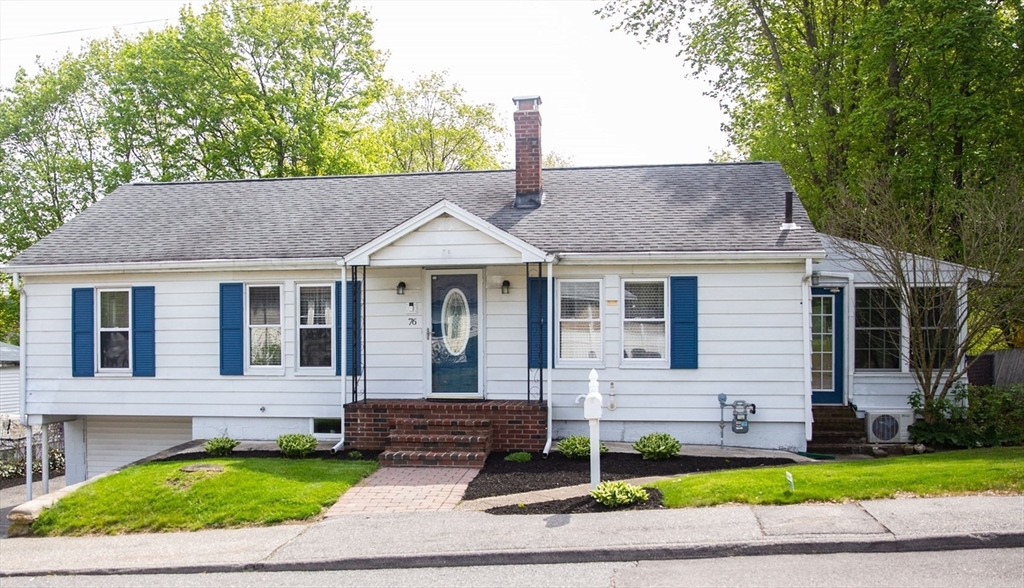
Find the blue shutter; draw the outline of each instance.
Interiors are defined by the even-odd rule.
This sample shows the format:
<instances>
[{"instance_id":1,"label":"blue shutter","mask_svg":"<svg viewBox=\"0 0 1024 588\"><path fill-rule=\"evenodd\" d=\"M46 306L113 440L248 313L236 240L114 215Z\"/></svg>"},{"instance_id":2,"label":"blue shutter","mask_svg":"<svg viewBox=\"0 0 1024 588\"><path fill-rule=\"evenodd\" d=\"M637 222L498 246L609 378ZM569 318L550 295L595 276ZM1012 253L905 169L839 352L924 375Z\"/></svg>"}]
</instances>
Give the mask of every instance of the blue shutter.
<instances>
[{"instance_id":1,"label":"blue shutter","mask_svg":"<svg viewBox=\"0 0 1024 588\"><path fill-rule=\"evenodd\" d=\"M155 308L155 287L149 287L132 287L132 359L133 377L155 377Z\"/></svg>"},{"instance_id":2,"label":"blue shutter","mask_svg":"<svg viewBox=\"0 0 1024 588\"><path fill-rule=\"evenodd\" d=\"M94 333L94 290L90 288L73 288L72 293L72 377L93 377L95 372Z\"/></svg>"},{"instance_id":3,"label":"blue shutter","mask_svg":"<svg viewBox=\"0 0 1024 588\"><path fill-rule=\"evenodd\" d=\"M697 278L693 276L680 277L676 276L670 278L671 304L671 369L697 369L698 365L697 294Z\"/></svg>"},{"instance_id":4,"label":"blue shutter","mask_svg":"<svg viewBox=\"0 0 1024 588\"><path fill-rule=\"evenodd\" d=\"M240 283L221 283L220 289L220 375L243 375L244 371L244 299L244 285Z\"/></svg>"},{"instance_id":5,"label":"blue shutter","mask_svg":"<svg viewBox=\"0 0 1024 588\"><path fill-rule=\"evenodd\" d=\"M362 375L362 342L363 336L361 332L363 323L361 300L361 281L350 280L347 285L348 310L347 319L347 375ZM357 325L360 331L357 336L356 331Z\"/></svg>"},{"instance_id":6,"label":"blue shutter","mask_svg":"<svg viewBox=\"0 0 1024 588\"><path fill-rule=\"evenodd\" d=\"M528 282L527 294L528 326L528 367L533 368L548 367L548 349L550 328L548 324L548 295L547 278L539 277L529 277Z\"/></svg>"},{"instance_id":7,"label":"blue shutter","mask_svg":"<svg viewBox=\"0 0 1024 588\"><path fill-rule=\"evenodd\" d=\"M346 376L352 376L354 371L357 375L362 375L362 369L361 336L357 337L354 328L357 323L362 327L361 308L361 282L349 280L346 285L347 300L346 309L346 323L345 354ZM335 285L335 325L337 346L336 355L336 375L341 375L341 340L340 336L341 326L341 318L342 282L338 281Z\"/></svg>"}]
</instances>

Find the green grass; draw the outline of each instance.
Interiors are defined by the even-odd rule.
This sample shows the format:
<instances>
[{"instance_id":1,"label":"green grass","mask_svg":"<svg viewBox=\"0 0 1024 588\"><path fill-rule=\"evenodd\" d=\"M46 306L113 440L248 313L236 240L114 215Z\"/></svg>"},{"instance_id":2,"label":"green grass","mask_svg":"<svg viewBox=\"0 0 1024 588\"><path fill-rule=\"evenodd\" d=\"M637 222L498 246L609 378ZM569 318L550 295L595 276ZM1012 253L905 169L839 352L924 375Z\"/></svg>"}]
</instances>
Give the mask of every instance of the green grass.
<instances>
[{"instance_id":1,"label":"green grass","mask_svg":"<svg viewBox=\"0 0 1024 588\"><path fill-rule=\"evenodd\" d=\"M190 530L272 524L315 517L354 484L377 469L377 462L366 461L219 458L193 461L159 462L132 467L83 487L61 500L52 508L43 511L32 527L36 535L73 535ZM179 469L190 462L223 465L223 472L183 472Z\"/></svg>"},{"instance_id":2,"label":"green grass","mask_svg":"<svg viewBox=\"0 0 1024 588\"><path fill-rule=\"evenodd\" d=\"M905 495L932 496L967 494L990 491L1010 493L1024 493L1024 447L1009 447L958 451L872 460L784 466L756 469L737 470L691 475L651 484L662 491L664 504L669 507L692 507L734 503L763 504L791 504L805 502L834 502L886 498ZM795 491L789 490L785 474L788 470L794 477Z\"/></svg>"}]
</instances>

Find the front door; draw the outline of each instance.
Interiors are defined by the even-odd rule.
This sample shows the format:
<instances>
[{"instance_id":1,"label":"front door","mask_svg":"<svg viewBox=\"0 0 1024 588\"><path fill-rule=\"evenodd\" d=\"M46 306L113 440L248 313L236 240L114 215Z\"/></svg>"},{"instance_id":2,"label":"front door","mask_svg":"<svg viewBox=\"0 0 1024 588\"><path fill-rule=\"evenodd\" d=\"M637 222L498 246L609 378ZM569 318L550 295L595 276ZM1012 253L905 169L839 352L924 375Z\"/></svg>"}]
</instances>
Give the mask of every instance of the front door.
<instances>
[{"instance_id":1,"label":"front door","mask_svg":"<svg viewBox=\"0 0 1024 588\"><path fill-rule=\"evenodd\" d=\"M479 338L480 329L478 287L479 273L461 273L457 274L431 274L430 315L431 395L480 395L480 367Z\"/></svg>"},{"instance_id":2,"label":"front door","mask_svg":"<svg viewBox=\"0 0 1024 588\"><path fill-rule=\"evenodd\" d=\"M844 404L843 388L844 376L843 298L841 289L813 288L811 302L811 356L812 404Z\"/></svg>"}]
</instances>

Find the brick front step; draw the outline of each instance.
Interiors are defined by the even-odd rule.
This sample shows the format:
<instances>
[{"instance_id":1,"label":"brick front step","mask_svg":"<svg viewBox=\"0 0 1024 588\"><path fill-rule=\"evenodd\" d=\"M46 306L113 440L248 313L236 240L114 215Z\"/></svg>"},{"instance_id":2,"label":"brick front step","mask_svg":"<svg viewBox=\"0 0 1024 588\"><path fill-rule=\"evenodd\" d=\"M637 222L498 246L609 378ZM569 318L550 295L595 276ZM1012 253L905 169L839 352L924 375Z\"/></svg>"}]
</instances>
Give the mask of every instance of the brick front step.
<instances>
[{"instance_id":1,"label":"brick front step","mask_svg":"<svg viewBox=\"0 0 1024 588\"><path fill-rule=\"evenodd\" d=\"M378 456L379 463L386 467L468 467L479 468L483 466L487 456L486 452L459 452L407 451L385 451Z\"/></svg>"},{"instance_id":2,"label":"brick front step","mask_svg":"<svg viewBox=\"0 0 1024 588\"><path fill-rule=\"evenodd\" d=\"M475 435L479 436L488 434L491 430L491 422L487 420L473 419L427 418L398 418L391 420L391 434L428 435L454 435L458 436Z\"/></svg>"},{"instance_id":3,"label":"brick front step","mask_svg":"<svg viewBox=\"0 0 1024 588\"><path fill-rule=\"evenodd\" d=\"M489 435L439 435L405 434L392 433L388 440L388 448L392 451L449 451L479 453L489 453L491 443Z\"/></svg>"}]
</instances>

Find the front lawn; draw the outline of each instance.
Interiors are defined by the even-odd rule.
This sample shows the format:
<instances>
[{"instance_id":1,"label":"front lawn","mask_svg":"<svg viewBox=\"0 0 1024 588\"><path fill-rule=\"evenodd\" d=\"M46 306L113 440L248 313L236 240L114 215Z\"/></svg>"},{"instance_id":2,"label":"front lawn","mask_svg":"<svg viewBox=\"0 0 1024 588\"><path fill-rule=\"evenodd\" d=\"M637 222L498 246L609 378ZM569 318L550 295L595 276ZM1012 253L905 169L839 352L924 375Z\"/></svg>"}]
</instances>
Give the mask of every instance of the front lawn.
<instances>
[{"instance_id":1,"label":"front lawn","mask_svg":"<svg viewBox=\"0 0 1024 588\"><path fill-rule=\"evenodd\" d=\"M905 495L932 496L966 494L990 491L1009 493L1024 493L1024 447L1006 447L958 451L872 460L788 466L693 475L651 484L662 492L664 505L670 507L708 506L727 503L772 504L790 504L815 501L829 502L889 498ZM785 474L788 470L793 476L796 490L789 490Z\"/></svg>"},{"instance_id":2,"label":"front lawn","mask_svg":"<svg viewBox=\"0 0 1024 588\"><path fill-rule=\"evenodd\" d=\"M85 486L59 501L54 507L43 511L32 527L36 535L71 535L190 530L272 524L285 521L310 519L337 501L338 497L354 484L377 469L377 462L309 459L296 460L277 458L212 458L192 461L156 462L133 467ZM221 466L223 471L184 472L181 467L199 463Z\"/></svg>"}]
</instances>

